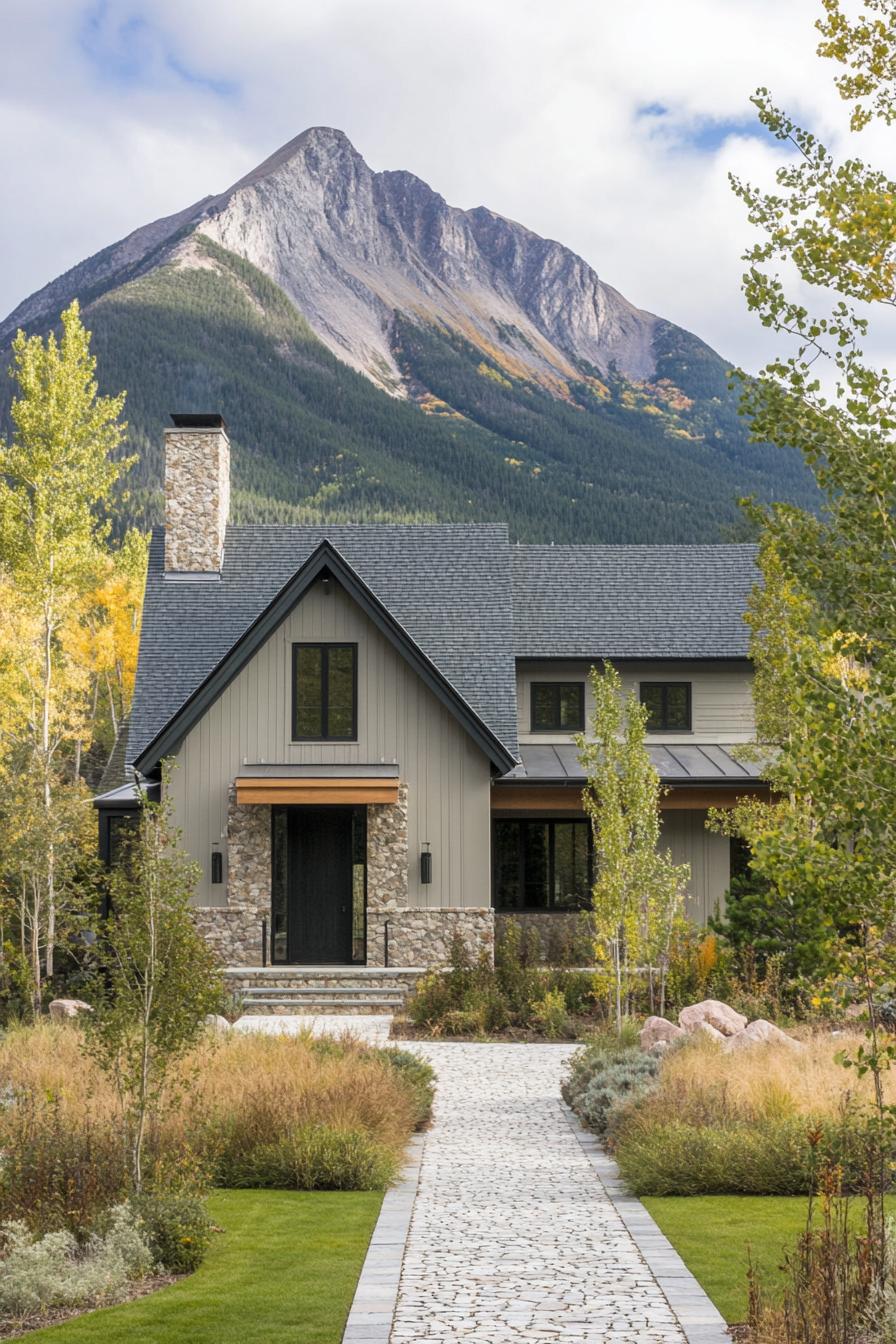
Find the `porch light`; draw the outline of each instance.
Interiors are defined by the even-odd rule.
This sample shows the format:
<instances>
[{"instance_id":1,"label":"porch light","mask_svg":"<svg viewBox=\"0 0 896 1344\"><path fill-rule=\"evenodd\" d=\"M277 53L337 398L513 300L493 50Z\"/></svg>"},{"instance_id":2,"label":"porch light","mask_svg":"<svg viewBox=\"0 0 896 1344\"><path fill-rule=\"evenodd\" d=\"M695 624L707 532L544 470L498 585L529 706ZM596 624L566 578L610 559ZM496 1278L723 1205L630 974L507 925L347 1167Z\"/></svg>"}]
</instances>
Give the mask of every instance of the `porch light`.
<instances>
[{"instance_id":1,"label":"porch light","mask_svg":"<svg viewBox=\"0 0 896 1344\"><path fill-rule=\"evenodd\" d=\"M424 842L423 850L420 856L420 880L422 884L431 884L432 880L432 855L430 851L430 842Z\"/></svg>"},{"instance_id":2,"label":"porch light","mask_svg":"<svg viewBox=\"0 0 896 1344\"><path fill-rule=\"evenodd\" d=\"M211 884L221 884L223 880L223 855L218 847L212 849L211 856Z\"/></svg>"}]
</instances>

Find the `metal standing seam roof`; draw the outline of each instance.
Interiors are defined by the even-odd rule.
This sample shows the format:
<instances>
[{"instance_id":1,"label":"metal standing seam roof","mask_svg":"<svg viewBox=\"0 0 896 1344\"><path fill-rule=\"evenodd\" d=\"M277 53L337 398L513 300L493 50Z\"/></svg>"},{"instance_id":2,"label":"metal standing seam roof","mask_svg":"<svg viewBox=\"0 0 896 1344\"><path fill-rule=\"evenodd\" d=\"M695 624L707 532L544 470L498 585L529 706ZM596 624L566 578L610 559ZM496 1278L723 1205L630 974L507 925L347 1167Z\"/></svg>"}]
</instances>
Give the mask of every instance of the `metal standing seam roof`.
<instances>
[{"instance_id":1,"label":"metal standing seam roof","mask_svg":"<svg viewBox=\"0 0 896 1344\"><path fill-rule=\"evenodd\" d=\"M737 745L701 744L647 744L647 751L663 783L742 783L760 780L760 766L738 761L734 754L738 749ZM521 764L501 779L506 783L585 784L585 775L579 759L578 749L575 745L525 744L520 748Z\"/></svg>"}]
</instances>

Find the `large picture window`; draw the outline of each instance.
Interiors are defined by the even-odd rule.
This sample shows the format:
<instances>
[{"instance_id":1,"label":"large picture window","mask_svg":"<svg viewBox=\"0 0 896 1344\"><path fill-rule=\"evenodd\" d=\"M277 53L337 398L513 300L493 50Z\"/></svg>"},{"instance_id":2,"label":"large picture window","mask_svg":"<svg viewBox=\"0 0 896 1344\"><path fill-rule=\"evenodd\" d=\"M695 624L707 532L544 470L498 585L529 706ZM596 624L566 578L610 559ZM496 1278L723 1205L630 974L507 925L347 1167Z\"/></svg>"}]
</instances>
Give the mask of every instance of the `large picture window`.
<instances>
[{"instance_id":1,"label":"large picture window","mask_svg":"<svg viewBox=\"0 0 896 1344\"><path fill-rule=\"evenodd\" d=\"M585 687L583 682L574 682L533 682L531 686L531 728L533 732L547 731L569 733L584 730Z\"/></svg>"},{"instance_id":2,"label":"large picture window","mask_svg":"<svg viewBox=\"0 0 896 1344\"><path fill-rule=\"evenodd\" d=\"M591 826L587 820L496 819L493 824L493 904L497 910L577 910L587 908L591 904L592 862Z\"/></svg>"},{"instance_id":3,"label":"large picture window","mask_svg":"<svg viewBox=\"0 0 896 1344\"><path fill-rule=\"evenodd\" d=\"M648 708L649 716L646 724L648 731L667 731L678 732L691 730L691 684L687 682L640 682L640 701Z\"/></svg>"},{"instance_id":4,"label":"large picture window","mask_svg":"<svg viewBox=\"0 0 896 1344\"><path fill-rule=\"evenodd\" d=\"M357 738L357 644L295 643L293 647L293 740L323 740L348 741Z\"/></svg>"}]
</instances>

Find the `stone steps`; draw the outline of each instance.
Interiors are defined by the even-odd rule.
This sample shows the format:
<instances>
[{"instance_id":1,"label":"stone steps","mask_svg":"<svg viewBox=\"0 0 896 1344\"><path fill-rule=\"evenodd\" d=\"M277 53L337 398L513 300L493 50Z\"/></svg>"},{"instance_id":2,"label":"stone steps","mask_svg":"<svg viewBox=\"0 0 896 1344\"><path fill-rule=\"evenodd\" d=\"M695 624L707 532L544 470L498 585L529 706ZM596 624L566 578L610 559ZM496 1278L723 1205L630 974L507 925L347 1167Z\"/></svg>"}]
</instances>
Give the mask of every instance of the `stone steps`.
<instances>
[{"instance_id":1,"label":"stone steps","mask_svg":"<svg viewBox=\"0 0 896 1344\"><path fill-rule=\"evenodd\" d=\"M344 967L307 967L276 966L272 967L229 967L225 969L225 980L230 990L242 1000L244 1014L267 1013L318 1015L322 1014L395 1013L403 1009L406 998L424 971L420 968Z\"/></svg>"}]
</instances>

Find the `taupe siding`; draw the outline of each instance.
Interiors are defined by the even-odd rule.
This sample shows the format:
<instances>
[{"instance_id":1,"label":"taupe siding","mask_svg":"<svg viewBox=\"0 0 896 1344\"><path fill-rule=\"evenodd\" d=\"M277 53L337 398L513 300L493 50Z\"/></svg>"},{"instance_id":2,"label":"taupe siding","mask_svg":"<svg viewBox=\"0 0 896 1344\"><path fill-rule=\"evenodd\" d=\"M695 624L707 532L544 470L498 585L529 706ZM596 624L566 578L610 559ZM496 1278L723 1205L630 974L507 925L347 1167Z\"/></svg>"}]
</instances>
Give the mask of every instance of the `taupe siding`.
<instances>
[{"instance_id":1,"label":"taupe siding","mask_svg":"<svg viewBox=\"0 0 896 1344\"><path fill-rule=\"evenodd\" d=\"M751 741L754 735L754 721L751 689L752 669L747 662L726 661L717 663L620 663L619 669L625 691L637 687L639 681L689 681L692 686L692 731L687 733L650 733L651 742L688 743L733 743ZM520 742L564 743L571 740L569 736L531 732L531 710L530 689L532 681L583 680L587 683L589 664L582 662L519 662L517 669ZM586 683L586 723L592 710L592 697Z\"/></svg>"},{"instance_id":2,"label":"taupe siding","mask_svg":"<svg viewBox=\"0 0 896 1344\"><path fill-rule=\"evenodd\" d=\"M195 897L200 904L225 904L226 884L209 885L211 844L225 840L229 786L243 764L396 763L409 791L409 899L412 906L480 906L490 904L490 766L484 755L362 612L336 584L326 596L316 584L185 739L177 753L172 788L178 826L182 827L184 847L201 863L204 873ZM291 738L291 646L294 641L356 641L358 645L358 740L353 743L292 743ZM433 855L433 882L426 887L419 883L419 854L423 841L430 841Z\"/></svg>"},{"instance_id":3,"label":"taupe siding","mask_svg":"<svg viewBox=\"0 0 896 1344\"><path fill-rule=\"evenodd\" d=\"M729 855L730 842L728 838L706 830L705 824L707 812L699 810L669 810L662 813L661 848L669 849L675 863L688 863L692 869L686 910L689 918L699 925L705 925L708 918L724 905L723 898L729 883L730 860Z\"/></svg>"}]
</instances>

